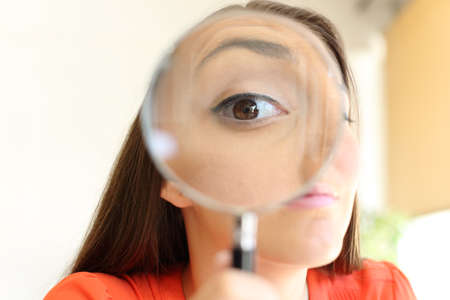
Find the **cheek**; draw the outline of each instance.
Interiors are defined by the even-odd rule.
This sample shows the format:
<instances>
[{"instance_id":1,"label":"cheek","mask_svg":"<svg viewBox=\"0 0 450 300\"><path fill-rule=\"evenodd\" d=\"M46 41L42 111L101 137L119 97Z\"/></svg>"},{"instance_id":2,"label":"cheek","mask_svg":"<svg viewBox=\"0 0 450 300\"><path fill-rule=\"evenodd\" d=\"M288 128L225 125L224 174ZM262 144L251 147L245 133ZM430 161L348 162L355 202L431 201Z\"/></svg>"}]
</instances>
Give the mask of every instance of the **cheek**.
<instances>
[{"instance_id":1,"label":"cheek","mask_svg":"<svg viewBox=\"0 0 450 300\"><path fill-rule=\"evenodd\" d=\"M335 155L333 162L333 166L339 177L342 184L346 184L352 186L356 180L359 172L360 158L359 142L354 132L350 130L346 130L340 143Z\"/></svg>"},{"instance_id":2,"label":"cheek","mask_svg":"<svg viewBox=\"0 0 450 300\"><path fill-rule=\"evenodd\" d=\"M328 209L308 211L297 211L283 210L277 213L265 216L261 219L258 243L260 247L260 252L263 256L287 263L303 264L309 266L315 266L324 265L333 261L341 251L344 236L349 224L352 212L359 168L359 142L352 130L348 129L343 136L328 172L324 173L323 181L331 184L337 188L341 198L340 204Z\"/></svg>"}]
</instances>

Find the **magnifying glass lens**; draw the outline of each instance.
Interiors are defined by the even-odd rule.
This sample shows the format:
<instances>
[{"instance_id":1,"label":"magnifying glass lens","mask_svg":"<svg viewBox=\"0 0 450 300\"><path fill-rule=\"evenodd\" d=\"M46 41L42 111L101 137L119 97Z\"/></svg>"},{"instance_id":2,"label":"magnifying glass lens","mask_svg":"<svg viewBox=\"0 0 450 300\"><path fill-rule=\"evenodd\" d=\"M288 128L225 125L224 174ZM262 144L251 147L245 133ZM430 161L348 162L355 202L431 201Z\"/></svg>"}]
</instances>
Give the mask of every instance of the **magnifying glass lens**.
<instances>
[{"instance_id":1,"label":"magnifying glass lens","mask_svg":"<svg viewBox=\"0 0 450 300\"><path fill-rule=\"evenodd\" d=\"M235 32L213 42L206 43L203 47L181 41L176 51L169 53L156 73L141 110L141 119L145 141L156 164L165 177L177 185L184 194L203 205L237 214L280 205L298 196L306 190L325 167L336 147L343 124L347 97L335 62L318 39L307 29L301 26L290 29L295 38L285 39ZM207 24L199 29L191 31L187 39L191 40Z\"/></svg>"}]
</instances>

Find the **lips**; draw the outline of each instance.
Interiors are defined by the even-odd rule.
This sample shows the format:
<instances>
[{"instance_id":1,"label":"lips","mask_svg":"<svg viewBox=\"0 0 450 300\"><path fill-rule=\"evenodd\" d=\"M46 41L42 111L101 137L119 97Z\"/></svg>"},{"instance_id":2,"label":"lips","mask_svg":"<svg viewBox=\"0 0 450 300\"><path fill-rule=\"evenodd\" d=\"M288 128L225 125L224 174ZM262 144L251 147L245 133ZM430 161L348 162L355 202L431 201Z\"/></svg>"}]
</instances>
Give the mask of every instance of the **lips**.
<instances>
[{"instance_id":1,"label":"lips","mask_svg":"<svg viewBox=\"0 0 450 300\"><path fill-rule=\"evenodd\" d=\"M328 206L332 204L337 201L337 194L329 185L323 184L317 184L310 189L308 193L301 196L289 202L287 206L291 208L316 208Z\"/></svg>"}]
</instances>

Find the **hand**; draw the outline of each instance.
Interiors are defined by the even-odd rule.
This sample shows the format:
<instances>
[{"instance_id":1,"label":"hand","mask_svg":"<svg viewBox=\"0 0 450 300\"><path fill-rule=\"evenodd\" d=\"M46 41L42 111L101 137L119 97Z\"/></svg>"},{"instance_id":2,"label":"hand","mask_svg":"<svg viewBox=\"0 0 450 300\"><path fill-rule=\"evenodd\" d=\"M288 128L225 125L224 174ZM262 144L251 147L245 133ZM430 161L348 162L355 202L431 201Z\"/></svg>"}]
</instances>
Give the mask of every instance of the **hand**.
<instances>
[{"instance_id":1,"label":"hand","mask_svg":"<svg viewBox=\"0 0 450 300\"><path fill-rule=\"evenodd\" d=\"M264 278L253 273L227 267L220 267L221 270L200 286L196 292L192 296L190 300L257 300L279 300L280 296L274 286ZM230 259L224 257L222 252L222 258L218 260L218 264L224 266L229 264Z\"/></svg>"}]
</instances>

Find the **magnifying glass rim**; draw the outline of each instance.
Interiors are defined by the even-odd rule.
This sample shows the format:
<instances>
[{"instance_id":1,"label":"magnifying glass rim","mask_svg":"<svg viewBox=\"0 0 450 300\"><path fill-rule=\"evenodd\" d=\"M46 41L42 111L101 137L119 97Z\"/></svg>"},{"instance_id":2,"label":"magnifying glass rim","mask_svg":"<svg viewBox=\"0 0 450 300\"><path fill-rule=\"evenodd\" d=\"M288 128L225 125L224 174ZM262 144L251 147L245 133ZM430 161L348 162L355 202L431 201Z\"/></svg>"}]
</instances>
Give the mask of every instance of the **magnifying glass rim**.
<instances>
[{"instance_id":1,"label":"magnifying glass rim","mask_svg":"<svg viewBox=\"0 0 450 300\"><path fill-rule=\"evenodd\" d=\"M184 196L205 207L214 210L227 213L238 216L246 212L262 213L276 209L285 204L297 198L309 190L328 167L332 160L338 148L338 144L342 137L344 126L344 118L339 122L336 137L333 142L328 156L316 173L316 174L307 179L305 183L291 196L286 199L283 199L275 203L267 204L257 207L241 207L233 205L229 205L214 199L193 188L177 176L159 157L151 143L152 137L155 131L152 125L152 113L144 113L145 111L149 112L153 112L152 105L152 101L156 87L161 76L170 66L174 46L170 51L166 52L153 74L152 79L139 112L139 120L145 145L150 156L154 164L164 178L174 184ZM335 64L336 62L324 54L324 49L319 49L315 43L309 40L311 46L313 46L325 63L330 60ZM345 98L349 99L347 88L342 88L340 95L344 96L340 99L342 115L345 111ZM333 79L338 86L337 79Z\"/></svg>"}]
</instances>

